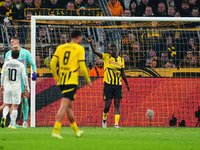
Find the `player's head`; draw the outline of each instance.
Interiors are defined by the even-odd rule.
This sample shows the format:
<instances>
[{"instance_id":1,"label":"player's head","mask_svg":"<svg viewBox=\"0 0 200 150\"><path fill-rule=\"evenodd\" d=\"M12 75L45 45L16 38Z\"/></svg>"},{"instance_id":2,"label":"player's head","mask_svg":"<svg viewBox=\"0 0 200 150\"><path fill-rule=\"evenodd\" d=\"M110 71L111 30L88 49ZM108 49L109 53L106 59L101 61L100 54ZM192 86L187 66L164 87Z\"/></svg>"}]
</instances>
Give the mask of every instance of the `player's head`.
<instances>
[{"instance_id":1,"label":"player's head","mask_svg":"<svg viewBox=\"0 0 200 150\"><path fill-rule=\"evenodd\" d=\"M72 30L71 36L72 40L77 43L80 44L81 44L82 40L82 33L78 30L74 30L73 32Z\"/></svg>"},{"instance_id":2,"label":"player's head","mask_svg":"<svg viewBox=\"0 0 200 150\"><path fill-rule=\"evenodd\" d=\"M109 48L109 53L110 53L112 57L116 57L117 50L117 46L114 44L112 44Z\"/></svg>"},{"instance_id":3,"label":"player's head","mask_svg":"<svg viewBox=\"0 0 200 150\"><path fill-rule=\"evenodd\" d=\"M17 50L12 50L12 54L11 55L13 59L17 59L19 56L19 51Z\"/></svg>"},{"instance_id":4,"label":"player's head","mask_svg":"<svg viewBox=\"0 0 200 150\"><path fill-rule=\"evenodd\" d=\"M12 45L10 46L19 45L19 38L17 37L12 37L10 42L11 44Z\"/></svg>"}]
</instances>

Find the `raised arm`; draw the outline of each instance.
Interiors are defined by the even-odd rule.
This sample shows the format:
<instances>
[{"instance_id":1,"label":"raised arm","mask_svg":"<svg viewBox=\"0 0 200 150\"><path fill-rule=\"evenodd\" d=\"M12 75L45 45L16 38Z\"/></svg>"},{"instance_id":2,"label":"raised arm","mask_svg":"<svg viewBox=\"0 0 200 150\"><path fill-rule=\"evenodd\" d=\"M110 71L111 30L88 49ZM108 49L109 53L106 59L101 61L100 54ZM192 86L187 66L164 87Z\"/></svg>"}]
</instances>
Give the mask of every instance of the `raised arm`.
<instances>
[{"instance_id":1,"label":"raised arm","mask_svg":"<svg viewBox=\"0 0 200 150\"><path fill-rule=\"evenodd\" d=\"M89 42L92 50L94 54L95 54L101 58L102 60L102 53L98 52L94 46L92 42L93 38L93 35L88 38L88 42Z\"/></svg>"}]
</instances>

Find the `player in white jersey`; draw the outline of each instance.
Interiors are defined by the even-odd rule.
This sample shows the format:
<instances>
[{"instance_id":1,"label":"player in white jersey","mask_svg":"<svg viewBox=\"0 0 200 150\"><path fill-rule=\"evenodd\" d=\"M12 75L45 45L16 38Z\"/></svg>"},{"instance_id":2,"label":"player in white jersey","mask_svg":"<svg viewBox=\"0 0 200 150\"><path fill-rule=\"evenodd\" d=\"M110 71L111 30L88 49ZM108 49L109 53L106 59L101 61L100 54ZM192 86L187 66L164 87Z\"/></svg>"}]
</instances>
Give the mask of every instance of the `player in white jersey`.
<instances>
[{"instance_id":1,"label":"player in white jersey","mask_svg":"<svg viewBox=\"0 0 200 150\"><path fill-rule=\"evenodd\" d=\"M4 98L3 100L5 105L6 105L3 110L3 116L1 120L1 127L3 128L5 127L6 117L9 112L9 111L11 107L12 112L10 113L11 123L11 128L17 128L13 125L15 124L18 112L18 110L17 112L18 106L21 102L21 78L23 78L23 81L25 86L25 90L26 92L28 91L27 86L28 88L28 81L26 75L25 67L23 63L22 63L17 60L19 56L19 51L17 50L12 50L12 55L11 53L12 58L11 60L4 63L1 74L1 91L4 92Z\"/></svg>"}]
</instances>

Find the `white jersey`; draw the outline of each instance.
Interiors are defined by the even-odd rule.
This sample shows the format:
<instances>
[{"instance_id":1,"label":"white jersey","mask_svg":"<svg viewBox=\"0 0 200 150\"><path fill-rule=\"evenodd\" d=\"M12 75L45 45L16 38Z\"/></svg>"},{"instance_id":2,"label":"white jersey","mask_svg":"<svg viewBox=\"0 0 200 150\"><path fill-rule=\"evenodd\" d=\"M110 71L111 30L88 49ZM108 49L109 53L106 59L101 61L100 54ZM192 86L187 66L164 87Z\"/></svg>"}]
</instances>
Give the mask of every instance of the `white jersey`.
<instances>
[{"instance_id":1,"label":"white jersey","mask_svg":"<svg viewBox=\"0 0 200 150\"><path fill-rule=\"evenodd\" d=\"M5 62L2 69L1 76L1 84L2 86L3 84L5 92L6 90L13 91L20 90L21 92L21 76L23 79L24 85L27 86L28 86L28 81L26 75L25 67L24 64L15 59L10 59L10 60Z\"/></svg>"}]
</instances>

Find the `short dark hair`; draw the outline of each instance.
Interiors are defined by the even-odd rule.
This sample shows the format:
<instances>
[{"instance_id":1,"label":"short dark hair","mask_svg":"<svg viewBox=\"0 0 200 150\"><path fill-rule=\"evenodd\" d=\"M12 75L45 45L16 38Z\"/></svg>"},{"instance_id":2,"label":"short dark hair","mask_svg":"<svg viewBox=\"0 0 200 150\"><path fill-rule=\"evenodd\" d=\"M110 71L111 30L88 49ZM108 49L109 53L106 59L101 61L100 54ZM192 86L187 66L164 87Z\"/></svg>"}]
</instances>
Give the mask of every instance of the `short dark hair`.
<instances>
[{"instance_id":1,"label":"short dark hair","mask_svg":"<svg viewBox=\"0 0 200 150\"><path fill-rule=\"evenodd\" d=\"M11 41L12 39L17 40L19 41L19 38L17 37L11 37Z\"/></svg>"},{"instance_id":2,"label":"short dark hair","mask_svg":"<svg viewBox=\"0 0 200 150\"><path fill-rule=\"evenodd\" d=\"M12 58L17 59L19 56L19 50L12 50L12 55L11 53Z\"/></svg>"},{"instance_id":3,"label":"short dark hair","mask_svg":"<svg viewBox=\"0 0 200 150\"><path fill-rule=\"evenodd\" d=\"M78 38L76 37L82 36L82 35L81 31L77 30L75 30L71 32L71 38L73 39L74 38Z\"/></svg>"}]
</instances>

